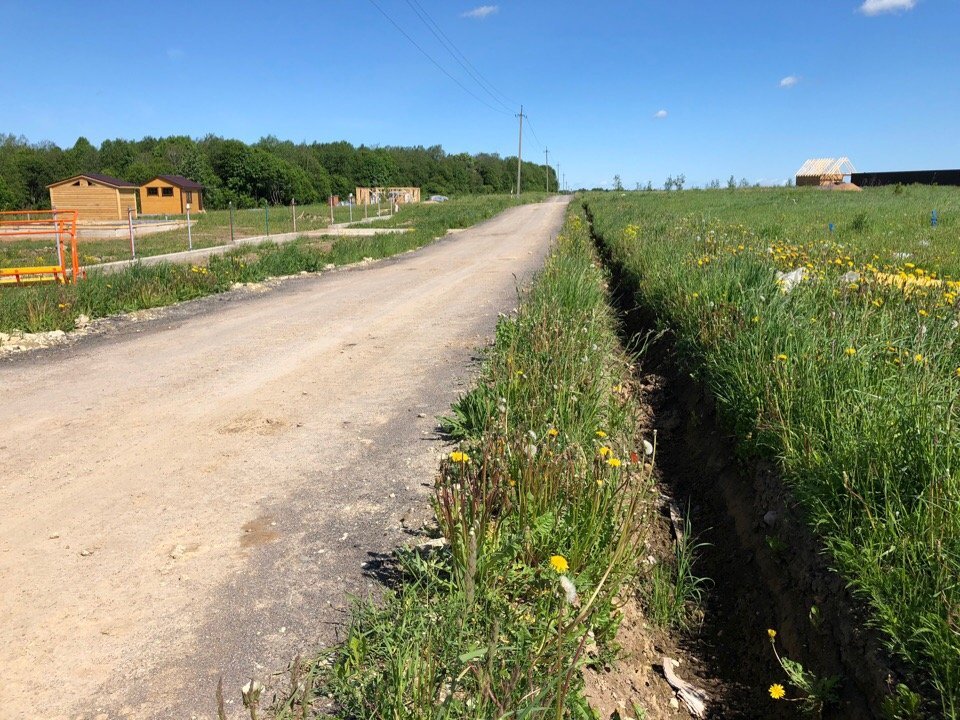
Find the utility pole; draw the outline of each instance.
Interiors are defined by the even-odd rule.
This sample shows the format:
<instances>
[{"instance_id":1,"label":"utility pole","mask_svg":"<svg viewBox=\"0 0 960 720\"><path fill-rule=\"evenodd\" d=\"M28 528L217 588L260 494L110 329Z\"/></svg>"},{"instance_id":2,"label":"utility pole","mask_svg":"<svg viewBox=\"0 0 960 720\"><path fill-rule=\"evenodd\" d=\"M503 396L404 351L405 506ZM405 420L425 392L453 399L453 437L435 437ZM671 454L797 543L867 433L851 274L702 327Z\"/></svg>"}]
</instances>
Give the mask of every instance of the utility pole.
<instances>
[{"instance_id":1,"label":"utility pole","mask_svg":"<svg viewBox=\"0 0 960 720\"><path fill-rule=\"evenodd\" d=\"M519 118L519 130L518 153L517 178L516 192L518 198L520 197L521 179L522 147L522 134L524 113L523 112L523 107L521 104L519 115L515 116Z\"/></svg>"},{"instance_id":2,"label":"utility pole","mask_svg":"<svg viewBox=\"0 0 960 720\"><path fill-rule=\"evenodd\" d=\"M560 183L561 176L560 169L560 163L558 162L556 173L558 181L558 193L562 193L563 189L561 184Z\"/></svg>"},{"instance_id":3,"label":"utility pole","mask_svg":"<svg viewBox=\"0 0 960 720\"><path fill-rule=\"evenodd\" d=\"M545 146L544 150L545 154L546 182L546 190L548 194L549 192L550 180L549 176L550 168L548 160L549 154L549 150Z\"/></svg>"}]
</instances>

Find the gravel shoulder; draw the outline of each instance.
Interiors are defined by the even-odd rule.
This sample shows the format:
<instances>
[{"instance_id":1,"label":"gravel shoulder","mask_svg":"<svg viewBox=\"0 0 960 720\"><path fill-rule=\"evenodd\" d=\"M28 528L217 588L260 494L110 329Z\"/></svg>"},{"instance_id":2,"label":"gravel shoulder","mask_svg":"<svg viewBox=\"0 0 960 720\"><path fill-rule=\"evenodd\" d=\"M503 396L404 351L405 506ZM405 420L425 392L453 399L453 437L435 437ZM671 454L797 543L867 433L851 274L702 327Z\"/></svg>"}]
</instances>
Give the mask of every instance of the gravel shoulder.
<instances>
[{"instance_id":1,"label":"gravel shoulder","mask_svg":"<svg viewBox=\"0 0 960 720\"><path fill-rule=\"evenodd\" d=\"M262 677L301 650L334 641L354 597L377 591L368 568L429 516L429 495L442 443L436 434L436 419L469 382L476 349L490 341L498 313L516 305L516 285L536 271L562 222L565 201L515 207L485 223L412 253L361 268L296 278L169 308L138 322L118 322L69 344L0 359L0 458L0 594L4 611L0 621L0 707L5 718L215 717L214 688L222 674L230 717L239 717L239 687L254 673Z\"/></svg>"}]
</instances>

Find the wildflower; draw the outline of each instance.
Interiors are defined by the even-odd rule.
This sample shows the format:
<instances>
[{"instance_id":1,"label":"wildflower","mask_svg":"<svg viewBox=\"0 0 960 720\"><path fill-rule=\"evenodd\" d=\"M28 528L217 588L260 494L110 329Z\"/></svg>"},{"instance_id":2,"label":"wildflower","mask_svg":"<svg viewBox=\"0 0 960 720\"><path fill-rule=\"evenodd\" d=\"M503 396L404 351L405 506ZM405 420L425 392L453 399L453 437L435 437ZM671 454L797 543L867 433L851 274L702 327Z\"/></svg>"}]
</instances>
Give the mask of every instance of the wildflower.
<instances>
[{"instance_id":1,"label":"wildflower","mask_svg":"<svg viewBox=\"0 0 960 720\"><path fill-rule=\"evenodd\" d=\"M559 431L555 428L551 427L547 432L547 434L551 437L557 437L559 433Z\"/></svg>"},{"instance_id":2,"label":"wildflower","mask_svg":"<svg viewBox=\"0 0 960 720\"><path fill-rule=\"evenodd\" d=\"M596 432L596 436L601 439L605 438L607 437L607 433L602 430L597 430Z\"/></svg>"},{"instance_id":3,"label":"wildflower","mask_svg":"<svg viewBox=\"0 0 960 720\"><path fill-rule=\"evenodd\" d=\"M470 462L470 458L468 454L464 452L460 451L455 451L450 453L449 457L452 462L459 463L466 463Z\"/></svg>"},{"instance_id":4,"label":"wildflower","mask_svg":"<svg viewBox=\"0 0 960 720\"><path fill-rule=\"evenodd\" d=\"M929 313L925 310L924 309L920 309L918 312L918 314L922 317L927 317Z\"/></svg>"},{"instance_id":5,"label":"wildflower","mask_svg":"<svg viewBox=\"0 0 960 720\"><path fill-rule=\"evenodd\" d=\"M617 468L621 466L621 460L615 457L611 457L606 461L608 465L612 467Z\"/></svg>"},{"instance_id":6,"label":"wildflower","mask_svg":"<svg viewBox=\"0 0 960 720\"><path fill-rule=\"evenodd\" d=\"M781 354L776 355L776 360L783 362L787 361L789 357L785 354Z\"/></svg>"},{"instance_id":7,"label":"wildflower","mask_svg":"<svg viewBox=\"0 0 960 720\"><path fill-rule=\"evenodd\" d=\"M560 584L564 591L566 602L572 606L577 607L580 605L579 600L575 585L566 575L561 575L560 580Z\"/></svg>"},{"instance_id":8,"label":"wildflower","mask_svg":"<svg viewBox=\"0 0 960 720\"><path fill-rule=\"evenodd\" d=\"M923 364L925 361L925 357L921 354L918 353L914 355L914 362L918 364Z\"/></svg>"},{"instance_id":9,"label":"wildflower","mask_svg":"<svg viewBox=\"0 0 960 720\"><path fill-rule=\"evenodd\" d=\"M857 350L853 347L847 347L844 352L848 356L853 356L857 354Z\"/></svg>"},{"instance_id":10,"label":"wildflower","mask_svg":"<svg viewBox=\"0 0 960 720\"><path fill-rule=\"evenodd\" d=\"M956 367L955 373L959 378L960 376L960 367L958 367L957 369Z\"/></svg>"},{"instance_id":11,"label":"wildflower","mask_svg":"<svg viewBox=\"0 0 960 720\"><path fill-rule=\"evenodd\" d=\"M606 446L601 446L598 450L598 454L602 457L606 457L612 453L611 449Z\"/></svg>"},{"instance_id":12,"label":"wildflower","mask_svg":"<svg viewBox=\"0 0 960 720\"><path fill-rule=\"evenodd\" d=\"M755 324L758 323L760 319L758 315L754 315L751 321L751 322Z\"/></svg>"},{"instance_id":13,"label":"wildflower","mask_svg":"<svg viewBox=\"0 0 960 720\"><path fill-rule=\"evenodd\" d=\"M769 693L771 698L775 700L779 700L784 698L786 694L783 685L778 683L772 684L769 688Z\"/></svg>"},{"instance_id":14,"label":"wildflower","mask_svg":"<svg viewBox=\"0 0 960 720\"><path fill-rule=\"evenodd\" d=\"M562 574L566 573L569 568L568 562L564 556L560 555L552 555L549 561L551 566L557 573Z\"/></svg>"},{"instance_id":15,"label":"wildflower","mask_svg":"<svg viewBox=\"0 0 960 720\"><path fill-rule=\"evenodd\" d=\"M777 633L775 629L767 629L768 637L772 640L776 637Z\"/></svg>"}]
</instances>

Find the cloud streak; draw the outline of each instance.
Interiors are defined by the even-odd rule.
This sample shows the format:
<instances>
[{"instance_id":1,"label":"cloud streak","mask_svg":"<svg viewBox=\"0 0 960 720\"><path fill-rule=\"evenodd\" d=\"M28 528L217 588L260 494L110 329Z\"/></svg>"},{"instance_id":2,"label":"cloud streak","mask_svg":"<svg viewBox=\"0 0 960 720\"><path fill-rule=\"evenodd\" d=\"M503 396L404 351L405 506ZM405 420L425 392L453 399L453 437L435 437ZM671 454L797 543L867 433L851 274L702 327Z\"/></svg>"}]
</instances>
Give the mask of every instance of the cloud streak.
<instances>
[{"instance_id":1,"label":"cloud streak","mask_svg":"<svg viewBox=\"0 0 960 720\"><path fill-rule=\"evenodd\" d=\"M799 83L801 78L792 74L781 79L779 83L779 87L787 89L793 87Z\"/></svg>"},{"instance_id":2,"label":"cloud streak","mask_svg":"<svg viewBox=\"0 0 960 720\"><path fill-rule=\"evenodd\" d=\"M497 13L499 9L499 5L482 5L463 13L462 17L481 20L486 18L490 15Z\"/></svg>"},{"instance_id":3,"label":"cloud streak","mask_svg":"<svg viewBox=\"0 0 960 720\"><path fill-rule=\"evenodd\" d=\"M873 16L886 13L905 11L913 9L917 5L917 0L865 0L860 8L860 12L868 16Z\"/></svg>"},{"instance_id":4,"label":"cloud streak","mask_svg":"<svg viewBox=\"0 0 960 720\"><path fill-rule=\"evenodd\" d=\"M654 119L664 119L668 117L668 110L662 109L656 112L653 116Z\"/></svg>"}]
</instances>

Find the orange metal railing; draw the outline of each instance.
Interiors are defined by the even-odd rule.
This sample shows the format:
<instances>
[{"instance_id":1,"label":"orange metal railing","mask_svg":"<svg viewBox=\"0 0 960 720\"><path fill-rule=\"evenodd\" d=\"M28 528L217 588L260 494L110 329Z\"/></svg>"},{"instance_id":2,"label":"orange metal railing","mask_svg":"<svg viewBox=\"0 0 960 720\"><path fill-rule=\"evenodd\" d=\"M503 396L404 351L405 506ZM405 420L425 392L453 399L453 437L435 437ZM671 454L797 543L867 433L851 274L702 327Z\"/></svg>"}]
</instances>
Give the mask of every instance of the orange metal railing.
<instances>
[{"instance_id":1,"label":"orange metal railing","mask_svg":"<svg viewBox=\"0 0 960 720\"><path fill-rule=\"evenodd\" d=\"M0 268L0 284L21 284L53 281L62 283L77 282L83 275L80 268L77 241L77 226L78 210L40 210L6 211L0 212L0 243L9 238L25 237L30 238L50 238L55 241L58 264L4 268Z\"/></svg>"}]
</instances>

